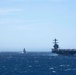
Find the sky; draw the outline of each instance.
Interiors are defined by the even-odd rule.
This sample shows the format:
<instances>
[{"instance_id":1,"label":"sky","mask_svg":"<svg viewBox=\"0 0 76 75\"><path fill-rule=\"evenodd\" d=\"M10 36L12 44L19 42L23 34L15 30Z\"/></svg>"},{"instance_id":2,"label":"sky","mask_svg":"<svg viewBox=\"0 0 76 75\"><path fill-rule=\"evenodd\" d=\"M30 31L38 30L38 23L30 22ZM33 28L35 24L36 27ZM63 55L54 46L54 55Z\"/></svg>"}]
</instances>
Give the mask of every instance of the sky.
<instances>
[{"instance_id":1,"label":"sky","mask_svg":"<svg viewBox=\"0 0 76 75\"><path fill-rule=\"evenodd\" d=\"M24 47L25 49L26 47L26 51L51 51L51 48L53 48L53 39L57 38L59 43L60 48L71 48L75 49L76 47L76 15L76 0L0 0L0 51L22 51Z\"/></svg>"}]
</instances>

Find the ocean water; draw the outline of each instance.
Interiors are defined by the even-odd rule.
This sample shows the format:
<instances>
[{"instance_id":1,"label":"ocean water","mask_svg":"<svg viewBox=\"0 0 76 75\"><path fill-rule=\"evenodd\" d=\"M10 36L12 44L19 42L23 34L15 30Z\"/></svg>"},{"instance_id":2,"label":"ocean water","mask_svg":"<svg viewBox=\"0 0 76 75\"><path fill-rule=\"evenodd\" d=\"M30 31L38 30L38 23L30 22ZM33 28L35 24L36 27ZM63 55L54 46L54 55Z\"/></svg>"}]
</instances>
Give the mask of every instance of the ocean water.
<instances>
[{"instance_id":1,"label":"ocean water","mask_svg":"<svg viewBox=\"0 0 76 75\"><path fill-rule=\"evenodd\" d=\"M4 53L0 53L0 75L76 75L76 57L74 56L61 56L53 54L49 52L40 52L42 53L36 52L29 52L25 54L19 53L6 52Z\"/></svg>"}]
</instances>

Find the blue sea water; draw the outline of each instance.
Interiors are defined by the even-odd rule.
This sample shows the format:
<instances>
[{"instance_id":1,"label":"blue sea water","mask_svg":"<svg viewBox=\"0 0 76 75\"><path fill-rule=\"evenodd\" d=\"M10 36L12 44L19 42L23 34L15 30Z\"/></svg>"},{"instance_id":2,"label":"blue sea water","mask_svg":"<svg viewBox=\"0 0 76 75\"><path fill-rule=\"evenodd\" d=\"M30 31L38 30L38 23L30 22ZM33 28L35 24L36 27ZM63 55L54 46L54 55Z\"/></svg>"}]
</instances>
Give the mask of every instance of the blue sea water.
<instances>
[{"instance_id":1,"label":"blue sea water","mask_svg":"<svg viewBox=\"0 0 76 75\"><path fill-rule=\"evenodd\" d=\"M36 52L29 52L25 54L19 53L6 52L4 53L0 53L0 75L76 75L76 57L74 56L60 56L52 54L49 52L40 52L42 53Z\"/></svg>"}]
</instances>

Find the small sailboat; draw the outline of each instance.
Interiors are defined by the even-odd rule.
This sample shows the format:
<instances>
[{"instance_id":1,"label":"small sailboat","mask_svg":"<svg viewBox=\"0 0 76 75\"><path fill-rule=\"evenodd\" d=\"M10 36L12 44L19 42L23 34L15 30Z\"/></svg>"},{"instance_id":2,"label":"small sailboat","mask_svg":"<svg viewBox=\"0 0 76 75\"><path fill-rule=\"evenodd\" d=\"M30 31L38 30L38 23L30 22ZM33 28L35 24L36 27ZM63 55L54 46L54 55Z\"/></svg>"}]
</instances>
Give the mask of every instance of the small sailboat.
<instances>
[{"instance_id":1,"label":"small sailboat","mask_svg":"<svg viewBox=\"0 0 76 75\"><path fill-rule=\"evenodd\" d=\"M26 51L24 47L23 52L25 55L26 53Z\"/></svg>"}]
</instances>

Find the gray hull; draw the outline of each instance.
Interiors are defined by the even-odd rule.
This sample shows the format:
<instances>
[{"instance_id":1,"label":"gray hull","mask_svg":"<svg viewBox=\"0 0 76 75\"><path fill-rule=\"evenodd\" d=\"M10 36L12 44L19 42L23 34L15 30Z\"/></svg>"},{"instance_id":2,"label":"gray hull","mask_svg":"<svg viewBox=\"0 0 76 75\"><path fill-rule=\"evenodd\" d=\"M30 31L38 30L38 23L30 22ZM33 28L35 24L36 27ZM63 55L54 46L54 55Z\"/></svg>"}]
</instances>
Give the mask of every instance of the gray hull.
<instances>
[{"instance_id":1,"label":"gray hull","mask_svg":"<svg viewBox=\"0 0 76 75\"><path fill-rule=\"evenodd\" d=\"M76 50L74 49L69 50L71 49L57 49L59 50L52 49L52 53L54 53L64 55L72 55L76 54Z\"/></svg>"}]
</instances>

